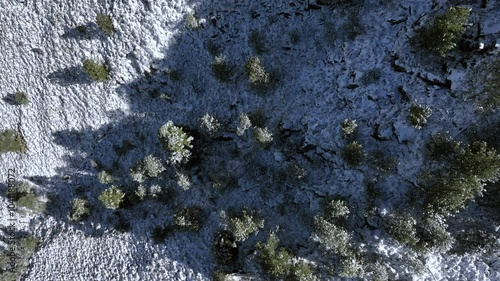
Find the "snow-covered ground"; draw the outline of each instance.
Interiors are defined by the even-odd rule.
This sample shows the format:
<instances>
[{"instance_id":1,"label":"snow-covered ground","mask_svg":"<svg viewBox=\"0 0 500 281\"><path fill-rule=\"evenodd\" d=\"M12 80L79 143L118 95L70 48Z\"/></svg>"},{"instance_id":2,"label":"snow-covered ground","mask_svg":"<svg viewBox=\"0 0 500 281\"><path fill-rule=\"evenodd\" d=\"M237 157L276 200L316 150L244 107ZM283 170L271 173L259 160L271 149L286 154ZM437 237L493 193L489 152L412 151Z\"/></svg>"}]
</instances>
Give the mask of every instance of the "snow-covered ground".
<instances>
[{"instance_id":1,"label":"snow-covered ground","mask_svg":"<svg viewBox=\"0 0 500 281\"><path fill-rule=\"evenodd\" d=\"M459 97L462 87L460 74L469 71L453 57L444 70L439 60L411 47L409 39L414 33L416 22L448 7L447 1L367 1L353 7L308 9L308 1L170 0L77 1L59 0L48 1L26 0L25 4L11 0L0 2L0 96L24 90L32 101L27 106L16 106L0 101L1 129L19 128L26 140L28 152L22 155L8 153L0 155L0 182L7 181L7 169L15 169L17 180L30 180L51 199L46 214L20 218L18 228L39 237L43 242L32 259L26 280L209 280L215 265L212 255L213 233L221 227L220 211L245 206L259 210L266 221L266 229L245 242L242 252L250 257L254 242L265 239L268 232L279 226L282 243L304 259L314 260L321 250L315 249L309 238L311 234L306 221L319 213L319 202L326 196L340 195L348 199L354 209L360 208L366 195L363 187L367 178L377 177L385 199L379 208L390 212L400 207L423 162L423 145L431 135L445 129L460 140L465 129L486 123L474 104ZM188 172L193 183L190 191L180 191L168 205L147 201L119 216L103 208L97 199L104 186L98 182L96 174L104 168L119 174L128 171L134 163L150 154L165 155L157 139L157 129L169 120L184 127L197 128L199 120L206 112L220 120L226 131L224 140L215 140L204 147L199 166ZM398 247L384 233L360 226L356 230L372 250L386 259L391 279L438 280L500 280L499 253L455 255L430 254L422 257L425 268L419 276L404 266L405 248ZM345 118L356 119L358 126L358 139L368 154L380 149L398 160L396 171L379 176L367 163L353 169L347 166L341 156L345 142L340 132L340 124ZM201 205L207 213L200 233L178 232L161 244L154 244L150 238L152 227L168 223L178 206ZM279 83L271 92L257 93L250 88L244 68L247 58L255 54L248 41L253 29L265 36L265 52L259 55L265 67L278 73ZM276 139L267 150L256 146L250 133L240 137L234 134L239 114L257 111L265 112L265 123ZM474 3L472 20L480 25L484 40L500 39L500 3L491 1L484 10ZM209 39L219 45L220 51L236 68L233 81L223 84L214 78L210 64L214 58L207 49ZM83 194L89 197L96 210L83 224L69 223L70 200ZM107 63L111 70L111 80L104 83L90 82L81 69L82 61L88 58ZM431 107L432 115L421 131L408 124L408 112L413 100ZM208 179L209 171L227 171L237 178L238 187L222 192L213 190ZM285 185L277 174L291 164L297 164L308 172L306 179L295 187ZM116 33L109 38L93 23L97 13L107 13L113 18ZM353 26L347 15L358 8L361 33L353 40L348 38ZM120 146L125 139L136 147L121 158L114 151L113 146ZM466 60L469 65L496 58L492 54L472 55ZM131 223L130 232L121 233L112 228L121 218ZM196 29L185 28L185 18L192 13L202 26ZM2 199L0 224L7 224L7 199ZM362 76L375 68L381 77L372 83ZM177 82L169 78L168 70L179 70L182 78ZM425 82L431 80L444 83L451 80L451 90ZM291 43L290 32L301 34L299 43ZM82 35L74 28L87 24L87 33ZM404 102L399 86L410 96L410 102ZM167 94L168 99L156 98L154 94ZM395 70L394 63L404 68L405 72ZM379 141L372 136L376 129L379 133ZM250 271L253 265L244 264L244 269Z\"/></svg>"}]
</instances>

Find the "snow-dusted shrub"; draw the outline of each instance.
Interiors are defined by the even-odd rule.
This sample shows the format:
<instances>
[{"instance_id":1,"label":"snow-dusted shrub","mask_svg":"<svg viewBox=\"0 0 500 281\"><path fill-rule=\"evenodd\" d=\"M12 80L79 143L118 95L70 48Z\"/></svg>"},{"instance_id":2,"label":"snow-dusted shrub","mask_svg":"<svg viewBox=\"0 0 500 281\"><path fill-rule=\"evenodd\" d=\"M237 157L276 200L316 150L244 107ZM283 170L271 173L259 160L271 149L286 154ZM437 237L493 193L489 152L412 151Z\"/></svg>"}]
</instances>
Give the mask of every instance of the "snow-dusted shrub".
<instances>
[{"instance_id":1,"label":"snow-dusted shrub","mask_svg":"<svg viewBox=\"0 0 500 281\"><path fill-rule=\"evenodd\" d=\"M389 280L389 276L387 271L387 267L379 262L376 262L369 265L369 275L371 279L369 280L378 281L385 281Z\"/></svg>"},{"instance_id":2,"label":"snow-dusted shrub","mask_svg":"<svg viewBox=\"0 0 500 281\"><path fill-rule=\"evenodd\" d=\"M261 263L266 273L270 275L273 278L282 278L288 275L290 272L292 264L292 257L286 249L282 247L278 249L279 240L275 234L271 233L268 238L267 242L264 244L260 242L257 243L256 248L258 252L258 256Z\"/></svg>"},{"instance_id":3,"label":"snow-dusted shrub","mask_svg":"<svg viewBox=\"0 0 500 281\"><path fill-rule=\"evenodd\" d=\"M448 132L441 132L434 135L427 141L426 146L426 153L429 158L433 160L440 160L449 159L453 156L458 152L460 147L460 143L453 140L452 136L449 136Z\"/></svg>"},{"instance_id":4,"label":"snow-dusted shrub","mask_svg":"<svg viewBox=\"0 0 500 281\"><path fill-rule=\"evenodd\" d=\"M186 230L197 231L201 228L202 222L202 209L197 206L191 206L193 207L184 208L177 212L174 216L175 225L179 228Z\"/></svg>"},{"instance_id":5,"label":"snow-dusted shrub","mask_svg":"<svg viewBox=\"0 0 500 281\"><path fill-rule=\"evenodd\" d=\"M242 112L239 116L238 121L239 121L236 133L238 134L236 135L242 136L245 132L247 129L251 128L252 124L250 119L248 115L243 113Z\"/></svg>"},{"instance_id":6,"label":"snow-dusted shrub","mask_svg":"<svg viewBox=\"0 0 500 281\"><path fill-rule=\"evenodd\" d=\"M110 36L114 34L115 30L112 19L110 16L105 14L100 13L96 15L96 23L103 32Z\"/></svg>"},{"instance_id":7,"label":"snow-dusted shrub","mask_svg":"<svg viewBox=\"0 0 500 281\"><path fill-rule=\"evenodd\" d=\"M184 190L188 190L191 186L191 182L189 178L185 173L181 172L176 172L177 180L177 184Z\"/></svg>"},{"instance_id":8,"label":"snow-dusted shrub","mask_svg":"<svg viewBox=\"0 0 500 281\"><path fill-rule=\"evenodd\" d=\"M341 255L347 254L351 246L350 239L351 241L351 235L347 231L342 228L337 226L332 223L321 217L315 217L314 222L315 228L313 236L313 239L321 244L328 250L333 250L337 253Z\"/></svg>"},{"instance_id":9,"label":"snow-dusted shrub","mask_svg":"<svg viewBox=\"0 0 500 281\"><path fill-rule=\"evenodd\" d=\"M350 212L350 211L345 202L346 201L340 200L332 200L327 203L325 211L325 214L328 219L334 219L338 218L347 217Z\"/></svg>"},{"instance_id":10,"label":"snow-dusted shrub","mask_svg":"<svg viewBox=\"0 0 500 281\"><path fill-rule=\"evenodd\" d=\"M432 111L429 106L424 106L419 104L415 104L410 107L410 108L408 120L411 125L418 129L422 129L422 128L427 122L427 118L429 118L432 112Z\"/></svg>"},{"instance_id":11,"label":"snow-dusted shrub","mask_svg":"<svg viewBox=\"0 0 500 281\"><path fill-rule=\"evenodd\" d=\"M193 138L183 131L183 129L174 125L173 121L168 121L167 123L160 127L158 135L160 140L166 148L171 154L170 160L175 164L184 163L188 161L191 155L192 144Z\"/></svg>"},{"instance_id":12,"label":"snow-dusted shrub","mask_svg":"<svg viewBox=\"0 0 500 281\"><path fill-rule=\"evenodd\" d=\"M437 214L431 214L426 217L422 223L418 228L418 233L420 241L419 246L423 248L428 250L437 251L443 253L448 251L454 244L455 240L447 230L447 225L446 225L444 216Z\"/></svg>"},{"instance_id":13,"label":"snow-dusted shrub","mask_svg":"<svg viewBox=\"0 0 500 281\"><path fill-rule=\"evenodd\" d=\"M466 203L477 195L482 193L485 182L493 182L498 180L500 176L500 155L495 149L489 148L485 142L478 142L476 141L462 149L456 157L451 162L448 169L443 169L436 172L422 182L427 192L426 203L429 208L441 214L447 214L455 212L465 207Z\"/></svg>"},{"instance_id":14,"label":"snow-dusted shrub","mask_svg":"<svg viewBox=\"0 0 500 281\"><path fill-rule=\"evenodd\" d=\"M28 96L25 92L21 92L19 91L14 94L13 99L15 103L15 104L20 105L25 105L29 103L29 99Z\"/></svg>"},{"instance_id":15,"label":"snow-dusted shrub","mask_svg":"<svg viewBox=\"0 0 500 281\"><path fill-rule=\"evenodd\" d=\"M23 137L18 131L14 130L2 130L4 131L0 131L0 153L11 152L15 152L22 153L26 152L27 149L25 141Z\"/></svg>"},{"instance_id":16,"label":"snow-dusted shrub","mask_svg":"<svg viewBox=\"0 0 500 281\"><path fill-rule=\"evenodd\" d=\"M341 130L343 134L344 137L347 137L353 135L356 131L357 127L356 120L352 120L346 119L341 123Z\"/></svg>"},{"instance_id":17,"label":"snow-dusted shrub","mask_svg":"<svg viewBox=\"0 0 500 281\"><path fill-rule=\"evenodd\" d=\"M115 178L111 175L105 171L103 171L98 174L98 178L99 182L106 185L111 184L116 181L116 178Z\"/></svg>"},{"instance_id":18,"label":"snow-dusted shrub","mask_svg":"<svg viewBox=\"0 0 500 281\"><path fill-rule=\"evenodd\" d=\"M356 141L351 141L353 142L348 143L344 149L342 155L344 160L351 166L355 166L360 165L364 158L364 153L363 146Z\"/></svg>"},{"instance_id":19,"label":"snow-dusted shrub","mask_svg":"<svg viewBox=\"0 0 500 281\"><path fill-rule=\"evenodd\" d=\"M109 80L109 72L108 68L105 64L101 64L89 59L87 59L83 61L83 69L86 74L93 80L100 82L104 81Z\"/></svg>"},{"instance_id":20,"label":"snow-dusted shrub","mask_svg":"<svg viewBox=\"0 0 500 281\"><path fill-rule=\"evenodd\" d=\"M314 281L318 280L314 275L312 270L309 264L303 261L299 261L299 262L294 263L291 269L291 277L290 275L288 279L285 280L298 281Z\"/></svg>"},{"instance_id":21,"label":"snow-dusted shrub","mask_svg":"<svg viewBox=\"0 0 500 281\"><path fill-rule=\"evenodd\" d=\"M250 46L256 54L261 54L267 51L265 45L265 39L264 35L260 32L255 30L252 30L249 36L248 41Z\"/></svg>"},{"instance_id":22,"label":"snow-dusted shrub","mask_svg":"<svg viewBox=\"0 0 500 281\"><path fill-rule=\"evenodd\" d=\"M454 48L457 42L464 31L470 11L469 8L452 7L444 13L435 17L431 22L416 31L416 38L420 46L430 51L443 56Z\"/></svg>"},{"instance_id":23,"label":"snow-dusted shrub","mask_svg":"<svg viewBox=\"0 0 500 281\"><path fill-rule=\"evenodd\" d=\"M238 246L235 239L234 235L229 231L224 230L219 232L215 235L213 247L213 253L216 260L218 264L223 265L234 265L238 260Z\"/></svg>"},{"instance_id":24,"label":"snow-dusted shrub","mask_svg":"<svg viewBox=\"0 0 500 281\"><path fill-rule=\"evenodd\" d=\"M472 92L478 94L480 98L480 104L487 110L492 110L500 108L500 60L497 59L487 63L482 64L476 69L471 70L474 74L472 83L473 85Z\"/></svg>"},{"instance_id":25,"label":"snow-dusted shrub","mask_svg":"<svg viewBox=\"0 0 500 281\"><path fill-rule=\"evenodd\" d=\"M125 194L118 187L114 186L110 187L111 188L106 189L100 194L98 198L103 204L106 208L113 209L118 209L123 201Z\"/></svg>"},{"instance_id":26,"label":"snow-dusted shrub","mask_svg":"<svg viewBox=\"0 0 500 281\"><path fill-rule=\"evenodd\" d=\"M147 189L148 188L144 187L142 184L138 186L136 192L135 191L136 196L140 199L138 200L142 200L146 199L147 195Z\"/></svg>"},{"instance_id":27,"label":"snow-dusted shrub","mask_svg":"<svg viewBox=\"0 0 500 281\"><path fill-rule=\"evenodd\" d=\"M187 13L185 17L185 26L189 29L194 30L200 28L201 26L198 20L195 16L194 13Z\"/></svg>"},{"instance_id":28,"label":"snow-dusted shrub","mask_svg":"<svg viewBox=\"0 0 500 281\"><path fill-rule=\"evenodd\" d=\"M212 136L214 135L220 130L221 126L217 119L207 113L199 120L200 122L200 128L209 135Z\"/></svg>"},{"instance_id":29,"label":"snow-dusted shrub","mask_svg":"<svg viewBox=\"0 0 500 281\"><path fill-rule=\"evenodd\" d=\"M144 158L142 162L142 166L144 171L147 176L152 178L157 177L164 171L165 171L165 167L163 165L160 160L152 155L149 155Z\"/></svg>"},{"instance_id":30,"label":"snow-dusted shrub","mask_svg":"<svg viewBox=\"0 0 500 281\"><path fill-rule=\"evenodd\" d=\"M228 223L229 229L233 234L236 240L237 241L241 241L245 240L252 234L256 234L260 229L264 227L264 220L258 217L255 212L249 211L244 209L240 214L228 219Z\"/></svg>"},{"instance_id":31,"label":"snow-dusted shrub","mask_svg":"<svg viewBox=\"0 0 500 281\"><path fill-rule=\"evenodd\" d=\"M88 206L88 201L84 199L77 198L73 200L72 201L72 211L68 217L71 221L80 221L90 214L90 210Z\"/></svg>"},{"instance_id":32,"label":"snow-dusted shrub","mask_svg":"<svg viewBox=\"0 0 500 281\"><path fill-rule=\"evenodd\" d=\"M264 128L256 127L254 131L254 134L257 141L263 144L269 144L271 141L272 143L273 138L272 134L269 131L267 127Z\"/></svg>"},{"instance_id":33,"label":"snow-dusted shrub","mask_svg":"<svg viewBox=\"0 0 500 281\"><path fill-rule=\"evenodd\" d=\"M259 88L263 87L270 83L271 79L270 80L270 75L265 69L261 62L261 60L257 57L250 57L247 62L246 65L246 73L247 73L250 84L254 87Z\"/></svg>"},{"instance_id":34,"label":"snow-dusted shrub","mask_svg":"<svg viewBox=\"0 0 500 281\"><path fill-rule=\"evenodd\" d=\"M233 76L233 68L227 61L226 57L222 55L217 55L214 59L211 64L212 72L215 78L220 81L222 82L226 82L230 81L232 76Z\"/></svg>"},{"instance_id":35,"label":"snow-dusted shrub","mask_svg":"<svg viewBox=\"0 0 500 281\"><path fill-rule=\"evenodd\" d=\"M411 246L415 246L419 240L417 236L416 227L416 221L411 215L407 214L393 214L389 216L386 226L388 233L392 235L396 241L402 244L407 244Z\"/></svg>"},{"instance_id":36,"label":"snow-dusted shrub","mask_svg":"<svg viewBox=\"0 0 500 281\"><path fill-rule=\"evenodd\" d=\"M340 260L340 271L339 276L347 278L361 277L365 274L365 269L364 265L360 259L354 256L343 256Z\"/></svg>"}]
</instances>

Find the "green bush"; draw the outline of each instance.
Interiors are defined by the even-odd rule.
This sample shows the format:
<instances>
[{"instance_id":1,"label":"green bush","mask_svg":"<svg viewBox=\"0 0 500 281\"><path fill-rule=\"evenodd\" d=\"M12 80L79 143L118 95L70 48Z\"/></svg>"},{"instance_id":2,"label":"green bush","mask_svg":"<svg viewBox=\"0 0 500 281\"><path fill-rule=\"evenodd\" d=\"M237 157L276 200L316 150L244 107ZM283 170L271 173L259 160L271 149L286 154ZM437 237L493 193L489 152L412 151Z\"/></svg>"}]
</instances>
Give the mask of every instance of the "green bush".
<instances>
[{"instance_id":1,"label":"green bush","mask_svg":"<svg viewBox=\"0 0 500 281\"><path fill-rule=\"evenodd\" d=\"M101 82L109 80L109 71L106 65L97 63L92 60L88 59L87 59L83 61L83 67L84 71L92 80Z\"/></svg>"},{"instance_id":2,"label":"green bush","mask_svg":"<svg viewBox=\"0 0 500 281\"><path fill-rule=\"evenodd\" d=\"M2 130L4 131L0 131L0 153L10 152L14 152L23 153L27 150L25 141L23 137L18 131L14 130Z\"/></svg>"},{"instance_id":3,"label":"green bush","mask_svg":"<svg viewBox=\"0 0 500 281\"><path fill-rule=\"evenodd\" d=\"M199 119L200 123L200 129L205 133L210 136L214 136L220 129L221 125L217 119L207 113L203 117Z\"/></svg>"},{"instance_id":4,"label":"green bush","mask_svg":"<svg viewBox=\"0 0 500 281\"><path fill-rule=\"evenodd\" d=\"M332 200L327 203L325 210L325 217L330 220L340 218L344 218L348 216L350 212L350 211L346 204L344 200Z\"/></svg>"},{"instance_id":5,"label":"green bush","mask_svg":"<svg viewBox=\"0 0 500 281\"><path fill-rule=\"evenodd\" d=\"M116 178L115 178L107 172L105 171L103 171L98 174L98 179L100 183L107 185L107 184L111 184L116 181Z\"/></svg>"},{"instance_id":6,"label":"green bush","mask_svg":"<svg viewBox=\"0 0 500 281\"><path fill-rule=\"evenodd\" d=\"M269 84L271 80L270 75L265 69L261 62L261 60L257 57L250 57L247 62L246 65L246 73L247 73L250 84L255 88L260 88L264 87Z\"/></svg>"},{"instance_id":7,"label":"green bush","mask_svg":"<svg viewBox=\"0 0 500 281\"><path fill-rule=\"evenodd\" d=\"M442 132L432 136L426 143L426 153L429 158L433 160L448 160L455 155L458 151L460 147L460 143L455 141L449 136L448 132Z\"/></svg>"},{"instance_id":8,"label":"green bush","mask_svg":"<svg viewBox=\"0 0 500 281\"><path fill-rule=\"evenodd\" d=\"M419 104L414 104L414 105L410 107L410 111L408 120L411 125L418 129L422 129L422 128L427 122L427 118L429 118L432 112L432 110L427 106L423 106Z\"/></svg>"},{"instance_id":9,"label":"green bush","mask_svg":"<svg viewBox=\"0 0 500 281\"><path fill-rule=\"evenodd\" d=\"M110 16L100 13L96 15L96 22L100 29L108 35L110 36L114 34L115 30L112 19Z\"/></svg>"},{"instance_id":10,"label":"green bush","mask_svg":"<svg viewBox=\"0 0 500 281\"><path fill-rule=\"evenodd\" d=\"M25 105L29 103L29 99L27 94L24 92L16 92L13 97L14 101L17 105Z\"/></svg>"},{"instance_id":11,"label":"green bush","mask_svg":"<svg viewBox=\"0 0 500 281\"><path fill-rule=\"evenodd\" d=\"M425 250L437 251L443 253L449 250L454 244L455 240L447 230L447 226L445 223L445 219L442 215L436 214L431 214L426 217L421 224L419 224L417 228L419 240L419 247Z\"/></svg>"},{"instance_id":12,"label":"green bush","mask_svg":"<svg viewBox=\"0 0 500 281\"><path fill-rule=\"evenodd\" d=\"M197 206L193 206L188 208L184 208L177 212L174 216L175 225L180 229L184 230L197 231L201 228L202 222L202 209Z\"/></svg>"},{"instance_id":13,"label":"green bush","mask_svg":"<svg viewBox=\"0 0 500 281\"><path fill-rule=\"evenodd\" d=\"M348 137L353 135L356 133L357 127L356 120L352 120L346 119L342 122L341 127L341 131L344 137Z\"/></svg>"},{"instance_id":14,"label":"green bush","mask_svg":"<svg viewBox=\"0 0 500 281\"><path fill-rule=\"evenodd\" d=\"M195 13L187 13L185 17L185 26L189 29L194 30L200 28L201 26L194 14Z\"/></svg>"},{"instance_id":15,"label":"green bush","mask_svg":"<svg viewBox=\"0 0 500 281\"><path fill-rule=\"evenodd\" d=\"M275 234L271 233L266 243L264 244L260 242L256 245L258 252L258 256L264 269L271 277L276 278L284 277L289 274L292 267L292 257L284 247L278 248L279 240Z\"/></svg>"},{"instance_id":16,"label":"green bush","mask_svg":"<svg viewBox=\"0 0 500 281\"><path fill-rule=\"evenodd\" d=\"M500 106L500 60L494 58L492 62L485 63L476 68L471 70L474 76L473 79L473 93L479 95L480 99L480 103L487 111L492 110L498 109Z\"/></svg>"},{"instance_id":17,"label":"green bush","mask_svg":"<svg viewBox=\"0 0 500 281\"><path fill-rule=\"evenodd\" d=\"M351 241L351 236L347 231L340 227L339 227L325 219L321 217L315 217L314 222L315 228L313 238L321 244L328 250L333 250L337 253L341 255L346 255L350 250L351 246L350 239Z\"/></svg>"},{"instance_id":18,"label":"green bush","mask_svg":"<svg viewBox=\"0 0 500 281\"><path fill-rule=\"evenodd\" d=\"M339 275L342 277L348 278L361 277L364 275L365 270L364 265L360 259L356 257L350 256L343 256L340 260L339 264L340 266L340 271Z\"/></svg>"},{"instance_id":19,"label":"green bush","mask_svg":"<svg viewBox=\"0 0 500 281\"><path fill-rule=\"evenodd\" d=\"M309 264L303 261L302 261L295 263L292 267L290 276L288 276L286 280L291 281L315 281L317 280L313 273Z\"/></svg>"},{"instance_id":20,"label":"green bush","mask_svg":"<svg viewBox=\"0 0 500 281\"><path fill-rule=\"evenodd\" d=\"M20 197L17 201L18 206L24 207L25 208L31 211L36 213L40 213L44 211L46 203L42 201L38 195L32 192Z\"/></svg>"},{"instance_id":21,"label":"green bush","mask_svg":"<svg viewBox=\"0 0 500 281\"><path fill-rule=\"evenodd\" d=\"M168 121L167 123L160 127L159 131L158 136L160 140L164 146L171 154L170 160L175 164L184 163L188 161L191 156L191 153L193 137L189 136L182 128L175 126L172 121Z\"/></svg>"},{"instance_id":22,"label":"green bush","mask_svg":"<svg viewBox=\"0 0 500 281\"><path fill-rule=\"evenodd\" d=\"M72 221L80 221L89 215L90 211L87 200L83 199L75 198L77 199L72 200L72 211L70 215L67 217Z\"/></svg>"},{"instance_id":23,"label":"green bush","mask_svg":"<svg viewBox=\"0 0 500 281\"><path fill-rule=\"evenodd\" d=\"M420 46L430 51L443 56L454 48L455 48L457 40L458 40L464 31L470 11L470 9L468 8L451 7L448 11L441 15L436 16L429 24L416 31L416 38Z\"/></svg>"},{"instance_id":24,"label":"green bush","mask_svg":"<svg viewBox=\"0 0 500 281\"><path fill-rule=\"evenodd\" d=\"M231 218L229 218L228 223L229 229L233 234L236 240L237 241L241 241L245 240L252 234L258 233L259 229L264 228L264 220L257 217L256 213L248 210L243 210L242 212Z\"/></svg>"},{"instance_id":25,"label":"green bush","mask_svg":"<svg viewBox=\"0 0 500 281\"><path fill-rule=\"evenodd\" d=\"M386 225L387 231L393 236L395 240L404 245L406 244L411 246L415 246L419 240L417 236L416 227L416 221L411 215L407 214L394 214L390 215Z\"/></svg>"},{"instance_id":26,"label":"green bush","mask_svg":"<svg viewBox=\"0 0 500 281\"><path fill-rule=\"evenodd\" d=\"M358 166L363 161L364 157L364 153L363 146L356 141L353 141L346 145L346 146L343 151L343 157L346 162L351 166Z\"/></svg>"},{"instance_id":27,"label":"green bush","mask_svg":"<svg viewBox=\"0 0 500 281\"><path fill-rule=\"evenodd\" d=\"M113 209L118 209L123 201L125 195L118 187L114 186L111 187L107 189L106 189L100 194L98 198L103 204L106 208Z\"/></svg>"},{"instance_id":28,"label":"green bush","mask_svg":"<svg viewBox=\"0 0 500 281\"><path fill-rule=\"evenodd\" d=\"M234 73L233 68L227 61L226 57L220 55L215 57L211 64L212 72L215 78L220 81L223 82L229 82L231 79Z\"/></svg>"}]
</instances>

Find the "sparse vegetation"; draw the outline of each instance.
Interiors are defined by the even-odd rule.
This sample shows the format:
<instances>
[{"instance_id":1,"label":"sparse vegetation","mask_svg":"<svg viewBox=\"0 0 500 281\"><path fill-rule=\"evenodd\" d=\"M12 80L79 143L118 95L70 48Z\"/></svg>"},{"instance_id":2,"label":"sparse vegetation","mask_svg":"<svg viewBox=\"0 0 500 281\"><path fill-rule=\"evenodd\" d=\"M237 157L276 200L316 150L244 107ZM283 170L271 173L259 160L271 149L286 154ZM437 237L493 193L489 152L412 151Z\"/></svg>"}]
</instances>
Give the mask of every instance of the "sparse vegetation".
<instances>
[{"instance_id":1,"label":"sparse vegetation","mask_svg":"<svg viewBox=\"0 0 500 281\"><path fill-rule=\"evenodd\" d=\"M109 80L109 71L106 65L105 64L101 64L89 59L87 59L83 61L83 67L84 71L88 76L90 78L95 81L101 82Z\"/></svg>"},{"instance_id":2,"label":"sparse vegetation","mask_svg":"<svg viewBox=\"0 0 500 281\"><path fill-rule=\"evenodd\" d=\"M356 141L352 141L344 148L343 155L344 160L351 166L358 166L363 161L364 157L364 153L363 146Z\"/></svg>"},{"instance_id":3,"label":"sparse vegetation","mask_svg":"<svg viewBox=\"0 0 500 281\"><path fill-rule=\"evenodd\" d=\"M96 15L96 23L102 31L106 33L108 36L112 36L114 34L115 30L112 19L110 16L105 14L100 13Z\"/></svg>"},{"instance_id":4,"label":"sparse vegetation","mask_svg":"<svg viewBox=\"0 0 500 281\"><path fill-rule=\"evenodd\" d=\"M118 187L114 186L110 187L111 188L106 189L100 194L98 198L103 204L106 208L111 209L118 209L123 201L125 195Z\"/></svg>"},{"instance_id":5,"label":"sparse vegetation","mask_svg":"<svg viewBox=\"0 0 500 281\"><path fill-rule=\"evenodd\" d=\"M442 56L446 55L450 51L455 48L457 41L465 30L465 26L470 12L469 8L452 7L444 13L435 17L432 21L418 30L416 34L418 43L421 47L438 54Z\"/></svg>"},{"instance_id":6,"label":"sparse vegetation","mask_svg":"<svg viewBox=\"0 0 500 281\"><path fill-rule=\"evenodd\" d=\"M325 219L321 217L315 217L314 221L315 229L313 237L316 241L323 245L327 250L332 250L341 255L345 255L349 252L351 245L351 235L347 231L340 227L339 227Z\"/></svg>"},{"instance_id":7,"label":"sparse vegetation","mask_svg":"<svg viewBox=\"0 0 500 281\"><path fill-rule=\"evenodd\" d=\"M191 144L194 138L185 133L183 129L174 125L173 121L168 121L167 123L160 127L158 135L160 140L163 144L166 149L171 153L170 161L175 164L179 164L187 162L191 156L191 152L190 150L193 146Z\"/></svg>"},{"instance_id":8,"label":"sparse vegetation","mask_svg":"<svg viewBox=\"0 0 500 281\"><path fill-rule=\"evenodd\" d=\"M202 209L197 206L191 206L193 207L184 208L177 212L174 217L175 225L180 229L184 230L197 231L201 228L202 222Z\"/></svg>"},{"instance_id":9,"label":"sparse vegetation","mask_svg":"<svg viewBox=\"0 0 500 281\"><path fill-rule=\"evenodd\" d=\"M432 112L432 111L429 106L425 106L415 103L414 105L410 107L409 119L408 120L411 125L418 129L422 129L422 128L427 122L427 118L429 118Z\"/></svg>"},{"instance_id":10,"label":"sparse vegetation","mask_svg":"<svg viewBox=\"0 0 500 281\"><path fill-rule=\"evenodd\" d=\"M282 247L278 249L279 240L275 234L271 233L268 238L267 242L265 244L261 243L257 243L256 247L258 251L258 256L265 271L273 278L282 278L286 276L290 273L292 266L292 257L286 249Z\"/></svg>"},{"instance_id":11,"label":"sparse vegetation","mask_svg":"<svg viewBox=\"0 0 500 281\"><path fill-rule=\"evenodd\" d=\"M29 99L27 94L24 92L19 92L19 91L15 93L13 97L14 101L17 105L25 105L29 103Z\"/></svg>"},{"instance_id":12,"label":"sparse vegetation","mask_svg":"<svg viewBox=\"0 0 500 281\"><path fill-rule=\"evenodd\" d=\"M259 57L252 57L250 58L249 58L246 64L246 71L251 85L256 88L261 88L269 84L271 80L270 78L270 74L266 71Z\"/></svg>"},{"instance_id":13,"label":"sparse vegetation","mask_svg":"<svg viewBox=\"0 0 500 281\"><path fill-rule=\"evenodd\" d=\"M212 72L215 78L220 81L222 82L226 82L230 81L233 75L233 68L227 61L226 57L221 55L217 55L219 56L216 56L211 64Z\"/></svg>"},{"instance_id":14,"label":"sparse vegetation","mask_svg":"<svg viewBox=\"0 0 500 281\"><path fill-rule=\"evenodd\" d=\"M14 130L2 130L4 131L0 131L0 153L11 152L15 152L22 153L26 152L26 145L25 141L23 137L18 131Z\"/></svg>"},{"instance_id":15,"label":"sparse vegetation","mask_svg":"<svg viewBox=\"0 0 500 281\"><path fill-rule=\"evenodd\" d=\"M264 228L264 220L258 217L255 212L249 211L244 209L241 213L231 218L229 218L228 223L229 229L233 234L236 241L241 241L245 240L252 234L258 233L259 229Z\"/></svg>"},{"instance_id":16,"label":"sparse vegetation","mask_svg":"<svg viewBox=\"0 0 500 281\"><path fill-rule=\"evenodd\" d=\"M82 220L90 214L90 210L88 206L88 201L84 199L77 198L73 200L72 201L72 211L68 217L71 221L80 221Z\"/></svg>"}]
</instances>

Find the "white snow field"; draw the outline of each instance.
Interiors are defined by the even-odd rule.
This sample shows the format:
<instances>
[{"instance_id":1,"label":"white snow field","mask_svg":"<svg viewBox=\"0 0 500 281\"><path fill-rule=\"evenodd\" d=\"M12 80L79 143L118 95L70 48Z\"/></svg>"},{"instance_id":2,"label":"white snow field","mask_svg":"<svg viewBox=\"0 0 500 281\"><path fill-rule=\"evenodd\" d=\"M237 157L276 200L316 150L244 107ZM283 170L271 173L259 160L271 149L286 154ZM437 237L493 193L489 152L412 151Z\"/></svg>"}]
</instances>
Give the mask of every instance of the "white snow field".
<instances>
[{"instance_id":1,"label":"white snow field","mask_svg":"<svg viewBox=\"0 0 500 281\"><path fill-rule=\"evenodd\" d=\"M276 230L282 244L296 257L311 263L318 280L340 280L334 260L312 237L311 221L321 213L321 200L339 195L347 200L351 213L347 223L357 249L385 265L388 280L500 280L500 220L484 218L477 223L493 229L494 245L465 253L419 253L399 244L384 231L382 219L388 214L404 208L424 164L424 145L432 135L444 130L463 142L466 130L498 123L498 114L484 115L472 99L467 99L466 79L474 66L499 59L498 51L463 53L454 49L446 59L432 56L412 46L410 39L425 20L455 4L472 8L468 32L479 29L480 41L488 44L500 38L500 1L490 0L484 8L479 1L365 0L357 4L332 7L314 4L313 0L260 1L240 0L23 0L1 0L0 5L0 97L20 91L28 93L30 104L19 106L0 100L0 130L19 129L27 143L27 153L0 153L0 183L8 182L8 169L15 169L16 181L29 181L48 205L44 213L20 212L15 217L17 231L37 237L41 241L20 280L48 281L99 280L210 280L219 267L213 253L214 234L226 227L220 213L246 207L257 210L265 222L264 228L239 245L239 263L233 280L264 280L268 278L256 258L255 243L265 240L270 232ZM160 178L144 183L175 192L166 200L149 199L116 211L105 209L97 197L106 188L96 177L103 169L122 179L122 188L130 192L139 186L127 174L136 162L153 153L167 168ZM170 120L194 134L193 163L179 170L192 181L188 191L177 186L176 168L168 163L167 154L157 138L158 128ZM348 166L341 156L346 143L339 126L346 119L355 119L358 125L357 138L369 156L378 149L396 159L396 167L386 174L379 173L368 160L356 167ZM175 213L185 206L200 206L204 213L200 231L174 231L161 244L152 241L153 228L173 223ZM260 93L251 87L244 69L247 59L256 54L279 81L269 90ZM264 112L259 123L273 134L273 141L266 147L256 142L250 130L240 136L235 133L240 113ZM234 67L229 83L215 80L211 67L214 46ZM82 70L82 60L91 59L109 65L110 81L92 82ZM413 100L432 109L432 115L420 131L407 122ZM68 220L72 199L86 197L92 207L89 217L78 223ZM487 214L478 204L471 203L464 212L448 219L451 231L460 231L461 222ZM222 133L211 139L198 132L200 118L208 113L220 120ZM368 216L366 183L374 179L382 193L373 219ZM94 23L98 13L111 15L116 32L110 37ZM284 179L291 164L308 171L305 179L293 183ZM213 176L229 173L234 186L222 191L213 187ZM8 201L3 190L0 205L0 225L9 225ZM250 37L256 31L263 36L263 49L257 54ZM360 281L374 278L368 266ZM350 20L357 10L359 22ZM84 33L78 26L87 26Z\"/></svg>"}]
</instances>

